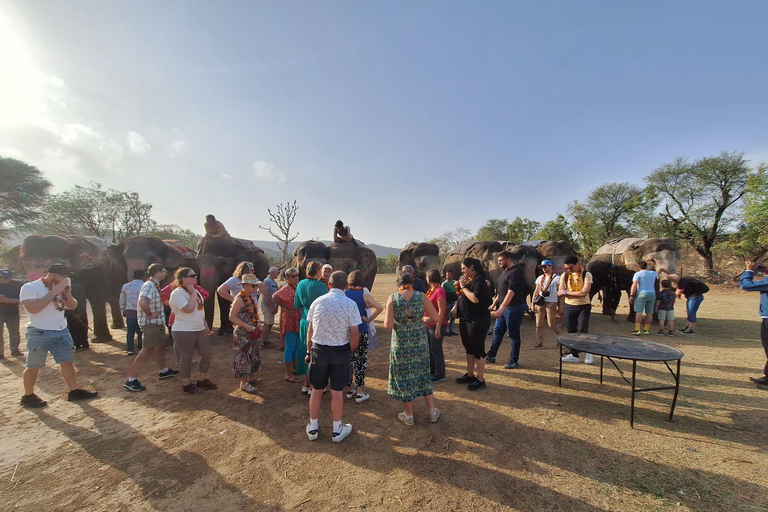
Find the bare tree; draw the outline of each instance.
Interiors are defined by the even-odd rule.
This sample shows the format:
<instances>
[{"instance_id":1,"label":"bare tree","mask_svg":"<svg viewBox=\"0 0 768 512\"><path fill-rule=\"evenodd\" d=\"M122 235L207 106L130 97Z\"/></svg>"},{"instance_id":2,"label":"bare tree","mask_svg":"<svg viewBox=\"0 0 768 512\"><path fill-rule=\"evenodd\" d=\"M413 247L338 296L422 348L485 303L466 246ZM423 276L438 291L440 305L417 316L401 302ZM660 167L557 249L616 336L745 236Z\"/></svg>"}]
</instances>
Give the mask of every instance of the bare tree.
<instances>
[{"instance_id":1,"label":"bare tree","mask_svg":"<svg viewBox=\"0 0 768 512\"><path fill-rule=\"evenodd\" d=\"M289 244L299 236L298 232L291 237L291 232L295 219L298 207L295 199L293 203L287 202L284 204L278 204L275 213L268 209L268 213L271 221L276 227L278 232L276 232L270 227L258 226L262 229L266 231L278 241L278 247L282 253L282 263L286 263L288 256Z\"/></svg>"}]
</instances>

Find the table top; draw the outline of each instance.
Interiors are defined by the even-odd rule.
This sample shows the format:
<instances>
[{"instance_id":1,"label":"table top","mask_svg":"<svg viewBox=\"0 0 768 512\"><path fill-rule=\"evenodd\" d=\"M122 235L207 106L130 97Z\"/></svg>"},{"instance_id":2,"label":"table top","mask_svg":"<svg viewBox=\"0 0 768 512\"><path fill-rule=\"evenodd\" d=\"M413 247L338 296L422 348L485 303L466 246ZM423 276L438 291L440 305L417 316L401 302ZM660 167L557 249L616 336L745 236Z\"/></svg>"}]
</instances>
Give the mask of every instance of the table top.
<instances>
[{"instance_id":1,"label":"table top","mask_svg":"<svg viewBox=\"0 0 768 512\"><path fill-rule=\"evenodd\" d=\"M648 336L633 336L601 335L581 333L560 334L557 339L559 343L569 348L588 353L620 359L625 359L641 361L669 361L682 359L684 353L678 349L656 342L648 340Z\"/></svg>"}]
</instances>

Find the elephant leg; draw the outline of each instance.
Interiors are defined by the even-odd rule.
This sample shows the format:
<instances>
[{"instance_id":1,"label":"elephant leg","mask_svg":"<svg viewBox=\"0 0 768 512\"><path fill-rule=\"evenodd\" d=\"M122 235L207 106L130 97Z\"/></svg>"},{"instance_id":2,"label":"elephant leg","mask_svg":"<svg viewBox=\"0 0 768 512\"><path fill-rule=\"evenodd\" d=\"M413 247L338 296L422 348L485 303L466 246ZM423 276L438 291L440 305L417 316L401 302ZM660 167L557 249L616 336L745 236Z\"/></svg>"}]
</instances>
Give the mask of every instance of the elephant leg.
<instances>
[{"instance_id":1,"label":"elephant leg","mask_svg":"<svg viewBox=\"0 0 768 512\"><path fill-rule=\"evenodd\" d=\"M111 329L120 329L125 327L124 320L119 308L119 301L114 299L108 301L110 307L112 319Z\"/></svg>"},{"instance_id":2,"label":"elephant leg","mask_svg":"<svg viewBox=\"0 0 768 512\"><path fill-rule=\"evenodd\" d=\"M218 300L220 315L220 326L218 332L219 335L227 335L232 334L233 330L234 330L233 325L229 320L230 302L218 296Z\"/></svg>"},{"instance_id":3,"label":"elephant leg","mask_svg":"<svg viewBox=\"0 0 768 512\"><path fill-rule=\"evenodd\" d=\"M106 301L95 301L90 301L93 317L93 325L94 337L91 342L96 343L112 341L113 339L108 327L106 317Z\"/></svg>"}]
</instances>

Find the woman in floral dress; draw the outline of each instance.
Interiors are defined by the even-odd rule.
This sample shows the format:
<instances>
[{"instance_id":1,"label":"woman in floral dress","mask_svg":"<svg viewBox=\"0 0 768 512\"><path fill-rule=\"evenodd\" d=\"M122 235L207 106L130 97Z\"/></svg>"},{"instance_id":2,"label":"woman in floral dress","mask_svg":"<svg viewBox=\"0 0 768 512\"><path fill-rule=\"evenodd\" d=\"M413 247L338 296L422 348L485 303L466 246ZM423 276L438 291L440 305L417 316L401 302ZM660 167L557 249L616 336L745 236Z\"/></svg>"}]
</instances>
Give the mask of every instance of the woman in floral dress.
<instances>
[{"instance_id":1,"label":"woman in floral dress","mask_svg":"<svg viewBox=\"0 0 768 512\"><path fill-rule=\"evenodd\" d=\"M430 372L429 346L424 322L436 323L440 321L439 314L424 294L413 290L413 279L411 275L403 273L397 278L398 292L389 297L387 301L384 327L392 331L388 386L388 396L404 402L404 412L398 413L398 419L407 425L413 425L413 399L419 396L424 396L429 412L430 422L436 422L440 416L440 411L434 406L433 387Z\"/></svg>"},{"instance_id":2,"label":"woman in floral dress","mask_svg":"<svg viewBox=\"0 0 768 512\"><path fill-rule=\"evenodd\" d=\"M240 379L240 390L250 394L256 394L257 388L253 385L259 381L252 378L252 373L259 370L261 366L260 355L260 345L259 340L261 333L261 329L255 295L259 281L254 274L243 274L241 283L242 289L235 297L230 312L229 319L235 327L233 335L233 346L234 352L233 369L235 378Z\"/></svg>"}]
</instances>

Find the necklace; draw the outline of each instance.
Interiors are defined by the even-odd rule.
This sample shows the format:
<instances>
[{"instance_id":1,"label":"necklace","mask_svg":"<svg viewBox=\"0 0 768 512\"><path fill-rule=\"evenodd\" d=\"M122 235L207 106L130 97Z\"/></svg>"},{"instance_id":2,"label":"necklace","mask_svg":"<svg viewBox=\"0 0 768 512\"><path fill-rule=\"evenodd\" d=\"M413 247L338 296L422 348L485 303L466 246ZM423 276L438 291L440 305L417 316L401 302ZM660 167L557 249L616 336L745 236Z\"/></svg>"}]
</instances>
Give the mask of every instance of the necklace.
<instances>
[{"instance_id":1,"label":"necklace","mask_svg":"<svg viewBox=\"0 0 768 512\"><path fill-rule=\"evenodd\" d=\"M248 311L249 316L251 320L250 324L251 323L255 325L259 320L258 312L255 301L252 295L248 295L244 293L244 290L240 290L239 295L243 301L244 306Z\"/></svg>"},{"instance_id":2,"label":"necklace","mask_svg":"<svg viewBox=\"0 0 768 512\"><path fill-rule=\"evenodd\" d=\"M400 291L407 290L413 290L413 289L412 285L401 285L403 286L398 286L398 290Z\"/></svg>"},{"instance_id":3,"label":"necklace","mask_svg":"<svg viewBox=\"0 0 768 512\"><path fill-rule=\"evenodd\" d=\"M551 283L553 276L553 274L549 274L546 273L542 274L542 279L540 285L540 289L542 292L548 289L548 288Z\"/></svg>"},{"instance_id":4,"label":"necklace","mask_svg":"<svg viewBox=\"0 0 768 512\"><path fill-rule=\"evenodd\" d=\"M430 289L427 293L427 298L430 299L431 299L432 295L437 291L437 287L433 285L432 285Z\"/></svg>"},{"instance_id":5,"label":"necklace","mask_svg":"<svg viewBox=\"0 0 768 512\"><path fill-rule=\"evenodd\" d=\"M570 272L568 276L568 291L581 291L584 285L582 275L582 267L578 266L576 272Z\"/></svg>"},{"instance_id":6,"label":"necklace","mask_svg":"<svg viewBox=\"0 0 768 512\"><path fill-rule=\"evenodd\" d=\"M363 291L364 289L365 288L361 286L357 286L351 285L347 287L349 288L347 289L359 291Z\"/></svg>"}]
</instances>

